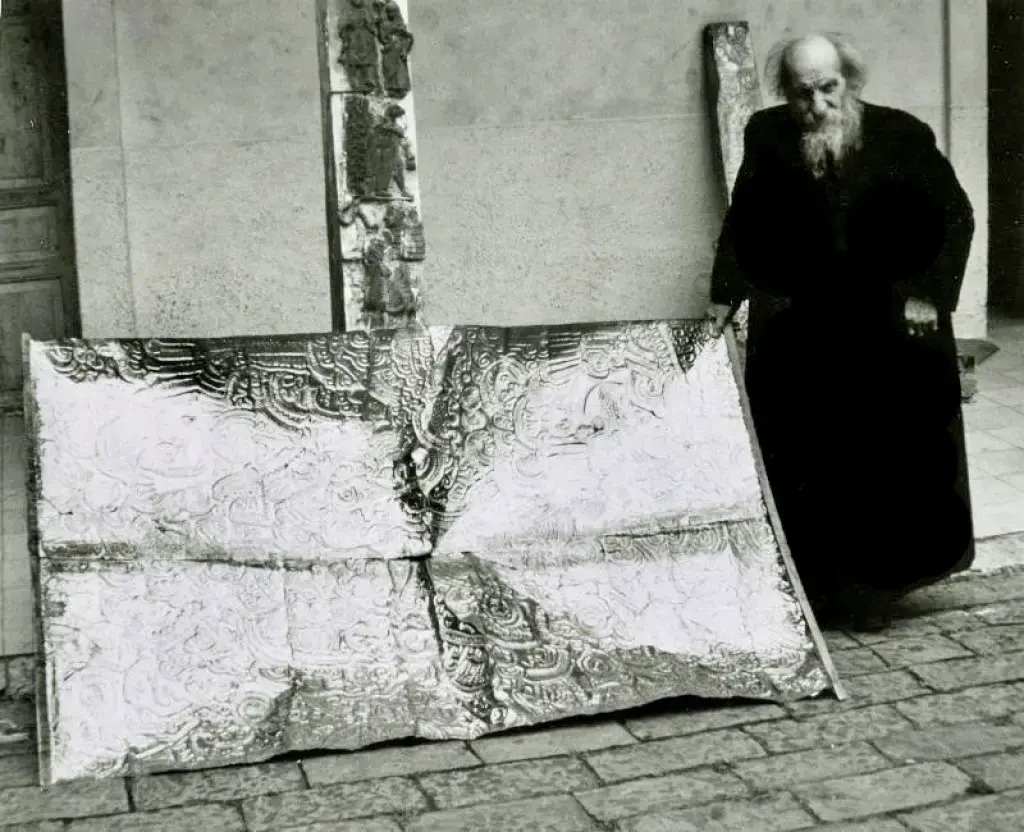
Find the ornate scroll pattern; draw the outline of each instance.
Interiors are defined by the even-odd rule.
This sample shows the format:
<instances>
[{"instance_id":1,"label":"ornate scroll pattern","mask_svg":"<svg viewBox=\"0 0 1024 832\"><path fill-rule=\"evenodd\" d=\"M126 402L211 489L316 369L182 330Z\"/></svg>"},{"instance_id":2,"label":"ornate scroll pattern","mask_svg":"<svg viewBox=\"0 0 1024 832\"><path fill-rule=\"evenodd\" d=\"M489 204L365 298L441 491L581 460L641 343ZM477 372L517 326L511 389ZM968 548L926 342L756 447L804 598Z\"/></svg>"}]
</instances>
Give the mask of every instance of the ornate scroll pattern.
<instances>
[{"instance_id":1,"label":"ornate scroll pattern","mask_svg":"<svg viewBox=\"0 0 1024 832\"><path fill-rule=\"evenodd\" d=\"M673 346L681 370L684 374L690 372L702 352L714 338L712 324L705 320L700 321L685 321L673 322L669 327Z\"/></svg>"},{"instance_id":2,"label":"ornate scroll pattern","mask_svg":"<svg viewBox=\"0 0 1024 832\"><path fill-rule=\"evenodd\" d=\"M298 569L257 569L225 564L84 565L45 561L43 628L53 733L50 765L54 778L119 776L153 770L200 768L266 758L295 749L352 748L417 734L417 720L444 703L424 563L365 561Z\"/></svg>"},{"instance_id":3,"label":"ornate scroll pattern","mask_svg":"<svg viewBox=\"0 0 1024 832\"><path fill-rule=\"evenodd\" d=\"M41 560L42 620L48 704L50 770L54 779L115 776L141 771L229 764L241 758L260 758L275 753L287 711L280 708L290 690L288 631L284 603L284 574L277 570L245 569L223 564L63 564Z\"/></svg>"},{"instance_id":4,"label":"ornate scroll pattern","mask_svg":"<svg viewBox=\"0 0 1024 832\"><path fill-rule=\"evenodd\" d=\"M356 333L294 340L207 342L107 342L51 346L34 382L42 406L40 464L47 498L39 503L44 548L51 554L82 557L153 557L261 561L413 556L429 551L428 517L403 495L414 488L395 475L413 409L423 407L423 386L429 379L430 340L407 337L393 350L390 337ZM83 369L99 365L108 369L91 384ZM66 394L64 378L82 379L73 397Z\"/></svg>"},{"instance_id":5,"label":"ornate scroll pattern","mask_svg":"<svg viewBox=\"0 0 1024 832\"><path fill-rule=\"evenodd\" d=\"M829 686L825 671L817 660L799 606L788 585L774 537L765 519L729 523L655 537L609 539L563 546L554 557L543 543L485 555L447 555L431 561L445 671L466 707L481 724L476 733L523 726L576 715L636 706L678 692L683 678L688 692L705 697L740 696L767 698L811 695Z\"/></svg>"},{"instance_id":6,"label":"ornate scroll pattern","mask_svg":"<svg viewBox=\"0 0 1024 832\"><path fill-rule=\"evenodd\" d=\"M319 566L307 571L290 571L285 579L295 686L288 718L288 747L294 749L327 748L356 748L383 741L419 735L418 724L431 702L441 708L447 692L442 689L435 629L431 618L429 581L424 562L368 562Z\"/></svg>"},{"instance_id":7,"label":"ornate scroll pattern","mask_svg":"<svg viewBox=\"0 0 1024 832\"><path fill-rule=\"evenodd\" d=\"M743 156L743 139L746 125L753 113L762 107L761 92L749 25L744 21L711 24L707 27L705 48L717 122L726 197L730 199ZM744 302L734 319L737 337L745 342L749 316L749 302Z\"/></svg>"},{"instance_id":8,"label":"ornate scroll pattern","mask_svg":"<svg viewBox=\"0 0 1024 832\"><path fill-rule=\"evenodd\" d=\"M817 693L829 685L767 519L729 354L703 321L515 329L460 327L253 339L28 343L35 513L32 519L46 679L42 728L55 780L252 762L297 749L358 747L403 737L457 738L687 694L785 699Z\"/></svg>"},{"instance_id":9,"label":"ornate scroll pattern","mask_svg":"<svg viewBox=\"0 0 1024 832\"><path fill-rule=\"evenodd\" d=\"M101 377L142 382L177 393L201 393L235 408L261 413L285 427L296 427L318 418L360 418L366 399L371 345L364 333L345 336L315 336L291 344L281 338L271 345L264 339L218 339L207 341L157 340L135 340L88 342L70 339L53 343L47 354L56 372L75 381L94 381Z\"/></svg>"},{"instance_id":10,"label":"ornate scroll pattern","mask_svg":"<svg viewBox=\"0 0 1024 832\"><path fill-rule=\"evenodd\" d=\"M438 395L428 433L421 438L433 464L424 485L444 487L447 505L435 528L442 551L478 551L519 539L553 539L619 532L646 533L671 530L714 521L759 516L763 508L751 450L742 421L739 397L721 342L708 339L703 324L682 325L674 336L665 324L621 324L605 326L527 330L509 337L502 329L466 328L456 332L442 356L446 366L445 385ZM674 340L685 347L677 360Z\"/></svg>"}]
</instances>

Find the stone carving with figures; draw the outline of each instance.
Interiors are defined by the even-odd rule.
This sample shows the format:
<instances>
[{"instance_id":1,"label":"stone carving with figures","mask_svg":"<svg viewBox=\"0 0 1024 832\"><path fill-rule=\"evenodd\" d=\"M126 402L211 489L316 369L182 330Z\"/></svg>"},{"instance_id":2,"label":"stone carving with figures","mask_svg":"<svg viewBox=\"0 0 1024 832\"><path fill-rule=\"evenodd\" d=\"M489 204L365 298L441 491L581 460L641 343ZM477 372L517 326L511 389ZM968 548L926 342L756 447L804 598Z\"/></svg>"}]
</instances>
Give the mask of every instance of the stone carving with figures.
<instances>
[{"instance_id":1,"label":"stone carving with figures","mask_svg":"<svg viewBox=\"0 0 1024 832\"><path fill-rule=\"evenodd\" d=\"M405 111L399 104L389 104L375 129L373 177L375 186L372 197L379 200L393 199L392 185L397 187L399 198L411 201L413 197L406 187L405 172L416 170L415 155L406 134L406 129L404 125Z\"/></svg>"},{"instance_id":2,"label":"stone carving with figures","mask_svg":"<svg viewBox=\"0 0 1024 832\"><path fill-rule=\"evenodd\" d=\"M343 5L338 28L340 47L338 61L345 70L350 92L367 94L380 93L399 99L407 95L411 89L408 59L415 40L404 19L401 8L395 0L341 0Z\"/></svg>"},{"instance_id":3,"label":"stone carving with figures","mask_svg":"<svg viewBox=\"0 0 1024 832\"><path fill-rule=\"evenodd\" d=\"M380 55L378 39L378 10L371 4L372 0L347 0L348 6L344 13L339 33L341 37L342 45L340 60L345 69L353 91L363 93L378 92L380 88L379 79L379 65Z\"/></svg>"},{"instance_id":4,"label":"stone carving with figures","mask_svg":"<svg viewBox=\"0 0 1024 832\"><path fill-rule=\"evenodd\" d=\"M711 336L707 321L518 328L448 327L237 339L26 342L32 482L30 518L42 663L39 694L44 782L229 765L307 748L355 748L404 737L463 738L688 694L785 700L838 687L774 521L737 380L734 342Z\"/></svg>"},{"instance_id":5,"label":"stone carving with figures","mask_svg":"<svg viewBox=\"0 0 1024 832\"><path fill-rule=\"evenodd\" d=\"M387 95L397 98L402 98L411 90L411 84L408 65L408 57L413 47L414 39L405 22L400 8L394 0L390 0L383 5L378 31L381 44L383 85Z\"/></svg>"},{"instance_id":6,"label":"stone carving with figures","mask_svg":"<svg viewBox=\"0 0 1024 832\"><path fill-rule=\"evenodd\" d=\"M345 158L343 189L349 199L340 212L342 258L348 263L346 280L347 320L358 327L403 326L414 323L419 311L419 273L415 263L425 258L423 229L417 206L417 198L407 174L414 174L416 169L415 151L407 133L405 109L389 99L351 94L345 100L344 140Z\"/></svg>"},{"instance_id":7,"label":"stone carving with figures","mask_svg":"<svg viewBox=\"0 0 1024 832\"><path fill-rule=\"evenodd\" d=\"M420 314L420 263L425 257L423 226L420 217L409 58L415 40L409 28L404 0L337 0L329 6L327 22L332 64L342 67L344 74L331 73L332 95L341 98L331 109L336 140L333 146L339 232L342 304L346 329L367 329L416 325Z\"/></svg>"}]
</instances>

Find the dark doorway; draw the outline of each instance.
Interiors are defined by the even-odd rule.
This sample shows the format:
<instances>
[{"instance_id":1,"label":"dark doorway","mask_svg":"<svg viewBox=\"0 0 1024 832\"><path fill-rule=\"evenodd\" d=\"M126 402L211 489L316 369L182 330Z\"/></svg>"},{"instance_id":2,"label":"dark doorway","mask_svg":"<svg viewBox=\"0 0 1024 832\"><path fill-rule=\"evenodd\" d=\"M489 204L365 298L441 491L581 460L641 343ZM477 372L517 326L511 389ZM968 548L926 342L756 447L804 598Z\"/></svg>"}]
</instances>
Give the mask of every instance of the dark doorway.
<instances>
[{"instance_id":1,"label":"dark doorway","mask_svg":"<svg viewBox=\"0 0 1024 832\"><path fill-rule=\"evenodd\" d=\"M0 408L19 407L22 396L22 335L26 332L38 340L78 334L78 312L71 205L66 88L60 0L2 0L0 7Z\"/></svg>"},{"instance_id":2,"label":"dark doorway","mask_svg":"<svg viewBox=\"0 0 1024 832\"><path fill-rule=\"evenodd\" d=\"M989 307L991 312L1002 317L1024 318L1024 0L989 0L988 9L989 48L988 53L989 89L989 214L990 218L989 283Z\"/></svg>"}]
</instances>

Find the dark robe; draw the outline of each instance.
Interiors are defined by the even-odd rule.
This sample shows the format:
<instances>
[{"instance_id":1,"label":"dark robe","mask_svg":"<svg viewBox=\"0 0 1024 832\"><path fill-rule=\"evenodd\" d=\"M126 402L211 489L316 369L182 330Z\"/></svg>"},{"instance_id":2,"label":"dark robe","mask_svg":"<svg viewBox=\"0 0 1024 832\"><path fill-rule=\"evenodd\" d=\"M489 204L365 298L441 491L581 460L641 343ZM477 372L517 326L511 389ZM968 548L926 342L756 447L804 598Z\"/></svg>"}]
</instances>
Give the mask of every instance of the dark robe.
<instances>
[{"instance_id":1,"label":"dark robe","mask_svg":"<svg viewBox=\"0 0 1024 832\"><path fill-rule=\"evenodd\" d=\"M902 111L864 103L862 145L819 180L810 175L799 152L799 127L785 106L759 111L747 124L743 161L722 231L712 278L711 302L732 305L751 300L745 379L755 425L782 524L798 569L811 594L825 594L855 583L885 590L907 590L967 566L974 551L953 320L974 229L972 207L928 125ZM903 309L908 298L927 300L938 309L938 331L914 338L907 331Z\"/></svg>"}]
</instances>

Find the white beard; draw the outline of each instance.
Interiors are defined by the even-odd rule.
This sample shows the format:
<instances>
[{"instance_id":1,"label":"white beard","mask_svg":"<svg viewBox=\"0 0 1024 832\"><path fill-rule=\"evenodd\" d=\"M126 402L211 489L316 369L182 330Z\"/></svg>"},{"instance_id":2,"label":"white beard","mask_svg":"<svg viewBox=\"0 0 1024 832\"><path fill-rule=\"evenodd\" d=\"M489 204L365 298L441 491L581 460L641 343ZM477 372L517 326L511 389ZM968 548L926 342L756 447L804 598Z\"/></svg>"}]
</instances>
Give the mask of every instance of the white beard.
<instances>
[{"instance_id":1,"label":"white beard","mask_svg":"<svg viewBox=\"0 0 1024 832\"><path fill-rule=\"evenodd\" d=\"M847 95L841 109L830 111L822 124L805 130L800 139L801 154L807 167L815 178L820 178L826 174L830 160L839 165L851 149L859 148L861 141L861 133L862 109L858 100L851 95Z\"/></svg>"}]
</instances>

